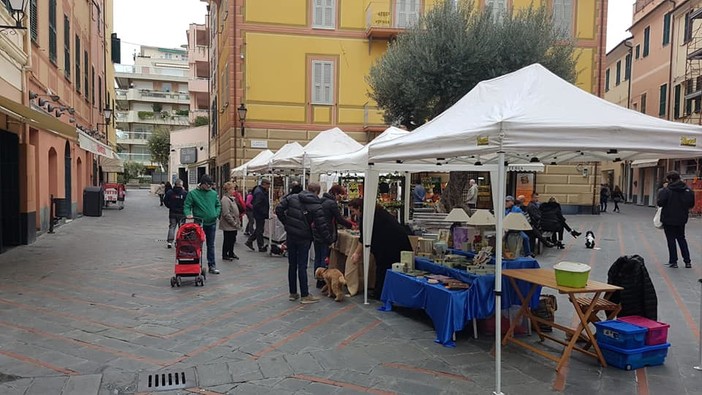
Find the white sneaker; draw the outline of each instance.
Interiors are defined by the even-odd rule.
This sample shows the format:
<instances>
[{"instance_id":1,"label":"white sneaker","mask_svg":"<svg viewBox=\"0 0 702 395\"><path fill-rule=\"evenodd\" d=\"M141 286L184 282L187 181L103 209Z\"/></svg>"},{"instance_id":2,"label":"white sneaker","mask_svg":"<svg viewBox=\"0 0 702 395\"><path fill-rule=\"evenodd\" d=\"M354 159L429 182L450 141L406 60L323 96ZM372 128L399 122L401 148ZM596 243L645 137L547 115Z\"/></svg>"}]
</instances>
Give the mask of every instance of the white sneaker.
<instances>
[{"instance_id":1,"label":"white sneaker","mask_svg":"<svg viewBox=\"0 0 702 395\"><path fill-rule=\"evenodd\" d=\"M168 249L172 248L172 243L170 242L167 243L167 248L170 248Z\"/></svg>"}]
</instances>

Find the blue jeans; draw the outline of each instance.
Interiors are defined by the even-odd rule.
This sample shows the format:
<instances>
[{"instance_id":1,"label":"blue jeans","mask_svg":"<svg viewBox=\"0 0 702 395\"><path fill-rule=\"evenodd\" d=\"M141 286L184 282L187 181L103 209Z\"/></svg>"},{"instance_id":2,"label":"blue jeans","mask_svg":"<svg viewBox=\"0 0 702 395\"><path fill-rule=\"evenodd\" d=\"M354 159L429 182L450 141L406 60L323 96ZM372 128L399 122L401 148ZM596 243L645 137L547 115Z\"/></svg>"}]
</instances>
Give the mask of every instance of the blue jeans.
<instances>
[{"instance_id":1,"label":"blue jeans","mask_svg":"<svg viewBox=\"0 0 702 395\"><path fill-rule=\"evenodd\" d=\"M315 243L314 244L315 253L314 266L315 272L318 267L325 267L327 266L325 262L326 259L329 255L329 246L325 244Z\"/></svg>"},{"instance_id":2,"label":"blue jeans","mask_svg":"<svg viewBox=\"0 0 702 395\"><path fill-rule=\"evenodd\" d=\"M297 241L287 240L288 263L289 262L288 274L289 290L290 294L297 294L297 282L299 281L301 298L309 295L308 281L306 269L309 256L309 250L311 245L311 241Z\"/></svg>"},{"instance_id":3,"label":"blue jeans","mask_svg":"<svg viewBox=\"0 0 702 395\"><path fill-rule=\"evenodd\" d=\"M215 245L216 227L216 223L211 225L203 225L202 227L205 233L206 237L207 254L207 258L208 268L212 269L216 268L215 253Z\"/></svg>"},{"instance_id":4,"label":"blue jeans","mask_svg":"<svg viewBox=\"0 0 702 395\"><path fill-rule=\"evenodd\" d=\"M522 237L523 241L524 256L529 256L532 254L530 241L529 237L525 232L521 231L520 232L520 236Z\"/></svg>"}]
</instances>

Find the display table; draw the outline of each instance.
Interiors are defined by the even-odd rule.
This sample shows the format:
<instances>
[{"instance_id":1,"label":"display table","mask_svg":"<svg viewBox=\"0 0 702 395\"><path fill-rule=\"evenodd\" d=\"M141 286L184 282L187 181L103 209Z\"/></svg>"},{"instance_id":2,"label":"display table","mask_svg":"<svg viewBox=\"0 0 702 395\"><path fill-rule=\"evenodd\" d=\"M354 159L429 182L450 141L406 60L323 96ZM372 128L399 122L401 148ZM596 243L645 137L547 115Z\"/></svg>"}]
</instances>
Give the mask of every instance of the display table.
<instances>
[{"instance_id":1,"label":"display table","mask_svg":"<svg viewBox=\"0 0 702 395\"><path fill-rule=\"evenodd\" d=\"M363 288L363 263L353 264L352 259L353 253L362 246L359 242L360 236L356 235L344 230L339 230L337 241L331 247L330 252L329 267L338 269L343 272L346 279L349 295L354 296ZM369 272L369 289L374 288L375 280L375 260L371 253Z\"/></svg>"},{"instance_id":2,"label":"display table","mask_svg":"<svg viewBox=\"0 0 702 395\"><path fill-rule=\"evenodd\" d=\"M606 362L591 330L588 324L589 320L598 301L604 293L608 293L623 289L620 287L591 280L589 280L585 288L573 288L556 285L555 271L551 269L517 269L517 270L503 270L503 278L508 278L519 298L523 300L528 300L534 296L541 287L547 287L567 295L579 318L579 325L574 329L548 321L534 315L527 306L522 305L515 319L503 339L502 344L512 342L557 362L556 370L560 370L569 357L573 349L597 358L602 366L606 368ZM514 337L515 324L523 316L529 317L542 343L546 338L566 346L561 355L557 356L552 354ZM538 323L543 323L564 332L571 337L569 341L546 334L541 331ZM594 294L589 305L583 311L576 299L580 294ZM577 340L583 336L582 331L588 342L586 348L576 347ZM518 281L531 283L528 292L524 293L522 287L517 285ZM588 350L589 346L593 346L594 352Z\"/></svg>"},{"instance_id":3,"label":"display table","mask_svg":"<svg viewBox=\"0 0 702 395\"><path fill-rule=\"evenodd\" d=\"M437 335L436 342L448 347L454 347L454 333L463 329L474 319L490 318L495 312L494 285L495 279L494 275L476 275L438 265L427 259L415 258L416 269L449 276L472 285L468 290L449 290L440 284L430 284L425 277L413 277L401 272L387 271L381 300L384 305L378 309L384 311L391 311L393 305L425 310L433 322ZM503 286L502 309L508 309L511 305L521 304L521 299L514 289L504 282ZM514 260L503 260L503 268L539 268L538 262L530 258ZM538 306L539 294L534 294L530 297L532 309ZM530 283L519 284L519 289L524 290L524 295L530 288Z\"/></svg>"}]
</instances>

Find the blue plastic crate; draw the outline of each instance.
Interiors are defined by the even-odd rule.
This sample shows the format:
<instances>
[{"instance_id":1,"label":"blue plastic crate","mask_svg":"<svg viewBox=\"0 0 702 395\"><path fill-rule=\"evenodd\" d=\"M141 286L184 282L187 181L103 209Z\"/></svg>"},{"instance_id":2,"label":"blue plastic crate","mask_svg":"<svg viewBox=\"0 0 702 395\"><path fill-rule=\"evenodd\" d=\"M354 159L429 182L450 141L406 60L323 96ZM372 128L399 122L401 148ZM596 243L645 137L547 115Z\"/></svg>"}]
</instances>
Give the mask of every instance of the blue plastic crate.
<instances>
[{"instance_id":1,"label":"blue plastic crate","mask_svg":"<svg viewBox=\"0 0 702 395\"><path fill-rule=\"evenodd\" d=\"M611 320L594 323L597 329L596 336L598 344L608 344L625 349L636 349L644 346L647 329L639 326L627 323L622 321Z\"/></svg>"},{"instance_id":2,"label":"blue plastic crate","mask_svg":"<svg viewBox=\"0 0 702 395\"><path fill-rule=\"evenodd\" d=\"M648 366L662 365L665 361L670 343L666 343L660 345L646 346L636 349L624 349L608 344L599 344L600 348L607 363L612 366L625 370L633 370Z\"/></svg>"}]
</instances>

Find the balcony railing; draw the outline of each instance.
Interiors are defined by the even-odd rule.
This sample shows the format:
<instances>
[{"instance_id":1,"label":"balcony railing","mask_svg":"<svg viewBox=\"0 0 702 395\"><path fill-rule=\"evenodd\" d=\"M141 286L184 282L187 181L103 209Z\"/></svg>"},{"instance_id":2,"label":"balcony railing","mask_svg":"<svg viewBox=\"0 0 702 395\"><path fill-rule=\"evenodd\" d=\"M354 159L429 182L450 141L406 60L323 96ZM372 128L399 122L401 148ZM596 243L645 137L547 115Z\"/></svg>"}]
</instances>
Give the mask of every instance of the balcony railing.
<instances>
[{"instance_id":1,"label":"balcony railing","mask_svg":"<svg viewBox=\"0 0 702 395\"><path fill-rule=\"evenodd\" d=\"M118 153L119 157L124 161L131 161L138 162L144 164L151 164L152 162L151 158L151 154L145 153Z\"/></svg>"},{"instance_id":2,"label":"balcony railing","mask_svg":"<svg viewBox=\"0 0 702 395\"><path fill-rule=\"evenodd\" d=\"M189 70L172 69L159 67L130 65L115 64L115 73L133 74L156 75L163 76L184 77L188 77L189 74Z\"/></svg>"},{"instance_id":3,"label":"balcony railing","mask_svg":"<svg viewBox=\"0 0 702 395\"><path fill-rule=\"evenodd\" d=\"M140 123L151 124L170 125L185 126L189 125L189 115L182 115L177 113L165 111L159 113L151 111L138 111L133 110L129 111L115 111L115 118L117 123Z\"/></svg>"},{"instance_id":4,"label":"balcony railing","mask_svg":"<svg viewBox=\"0 0 702 395\"><path fill-rule=\"evenodd\" d=\"M379 3L371 2L366 8L366 36L370 38L391 39L404 30L418 19L419 14L413 15L407 15L406 20L397 20L393 15L388 3Z\"/></svg>"},{"instance_id":5,"label":"balcony railing","mask_svg":"<svg viewBox=\"0 0 702 395\"><path fill-rule=\"evenodd\" d=\"M140 142L147 141L151 136L153 132L139 131L129 131L117 130L116 133L117 140L128 144L132 141ZM131 143L132 144L136 143Z\"/></svg>"},{"instance_id":6,"label":"balcony railing","mask_svg":"<svg viewBox=\"0 0 702 395\"><path fill-rule=\"evenodd\" d=\"M190 96L186 93L176 92L154 91L146 89L140 89L133 88L129 89L115 89L117 100L134 100L151 101L165 103L189 104Z\"/></svg>"}]
</instances>

